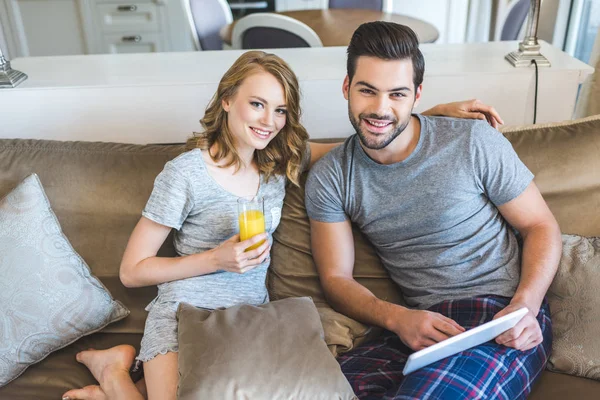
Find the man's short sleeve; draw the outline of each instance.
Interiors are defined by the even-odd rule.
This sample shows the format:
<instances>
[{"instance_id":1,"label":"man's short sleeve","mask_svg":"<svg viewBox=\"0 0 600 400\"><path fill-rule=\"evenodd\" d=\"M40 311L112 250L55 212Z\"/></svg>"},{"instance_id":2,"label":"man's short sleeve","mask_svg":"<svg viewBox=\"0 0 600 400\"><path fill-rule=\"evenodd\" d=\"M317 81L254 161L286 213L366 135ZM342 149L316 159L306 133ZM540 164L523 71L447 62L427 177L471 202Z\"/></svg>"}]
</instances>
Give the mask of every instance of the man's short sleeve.
<instances>
[{"instance_id":1,"label":"man's short sleeve","mask_svg":"<svg viewBox=\"0 0 600 400\"><path fill-rule=\"evenodd\" d=\"M151 195L142 213L143 216L157 223L179 230L192 209L193 203L193 198L192 189L188 177L174 165L172 161L166 164L162 172L156 177Z\"/></svg>"},{"instance_id":2,"label":"man's short sleeve","mask_svg":"<svg viewBox=\"0 0 600 400\"><path fill-rule=\"evenodd\" d=\"M307 180L305 191L305 203L308 217L317 221L333 223L347 220L348 218L344 210L343 201L343 191L341 175L336 167L333 157L328 155L315 164L309 173Z\"/></svg>"},{"instance_id":3,"label":"man's short sleeve","mask_svg":"<svg viewBox=\"0 0 600 400\"><path fill-rule=\"evenodd\" d=\"M476 123L476 127L472 133L471 142L471 148L474 172L478 183L482 190L494 205L500 206L518 197L532 181L534 176L518 157L511 144L502 134L484 122Z\"/></svg>"}]
</instances>

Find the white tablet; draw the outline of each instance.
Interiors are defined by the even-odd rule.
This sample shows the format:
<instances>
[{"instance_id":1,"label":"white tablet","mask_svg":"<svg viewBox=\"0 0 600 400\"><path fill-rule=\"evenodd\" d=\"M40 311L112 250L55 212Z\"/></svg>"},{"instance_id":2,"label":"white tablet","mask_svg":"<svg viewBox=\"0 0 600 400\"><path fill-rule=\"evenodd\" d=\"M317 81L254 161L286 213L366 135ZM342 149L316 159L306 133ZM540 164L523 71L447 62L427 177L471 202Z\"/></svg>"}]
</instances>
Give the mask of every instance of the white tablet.
<instances>
[{"instance_id":1,"label":"white tablet","mask_svg":"<svg viewBox=\"0 0 600 400\"><path fill-rule=\"evenodd\" d=\"M462 333L419 351L410 355L403 370L403 374L406 375L425 366L460 352L491 340L515 326L522 318L528 312L528 308L522 308L504 316Z\"/></svg>"}]
</instances>

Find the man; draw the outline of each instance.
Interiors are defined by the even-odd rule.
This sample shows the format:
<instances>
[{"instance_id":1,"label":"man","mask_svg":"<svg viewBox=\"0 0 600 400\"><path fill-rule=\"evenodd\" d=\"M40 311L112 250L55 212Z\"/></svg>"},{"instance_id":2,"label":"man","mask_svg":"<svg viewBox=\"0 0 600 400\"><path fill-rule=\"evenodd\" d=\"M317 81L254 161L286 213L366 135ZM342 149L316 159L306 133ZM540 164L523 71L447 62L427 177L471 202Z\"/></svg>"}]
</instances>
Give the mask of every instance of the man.
<instances>
[{"instance_id":1,"label":"man","mask_svg":"<svg viewBox=\"0 0 600 400\"><path fill-rule=\"evenodd\" d=\"M412 399L492 398L513 400L527 397L533 382L544 368L551 345L551 324L544 296L556 272L561 252L561 239L558 225L533 182L533 177L501 134L484 122L412 115L421 97L424 63L415 34L405 26L381 21L361 25L354 34L348 49L347 72L342 88L356 133L314 165L306 185L306 208L311 221L312 249L326 296L335 309L357 320L387 329L381 337L339 358L341 366L359 398ZM513 328L489 342L430 365L404 377L401 372L409 354L525 306L529 313ZM402 292L409 308L382 301L353 279L354 253L351 222L357 225L374 246L385 268ZM513 228L517 230L523 241L521 249Z\"/></svg>"}]
</instances>

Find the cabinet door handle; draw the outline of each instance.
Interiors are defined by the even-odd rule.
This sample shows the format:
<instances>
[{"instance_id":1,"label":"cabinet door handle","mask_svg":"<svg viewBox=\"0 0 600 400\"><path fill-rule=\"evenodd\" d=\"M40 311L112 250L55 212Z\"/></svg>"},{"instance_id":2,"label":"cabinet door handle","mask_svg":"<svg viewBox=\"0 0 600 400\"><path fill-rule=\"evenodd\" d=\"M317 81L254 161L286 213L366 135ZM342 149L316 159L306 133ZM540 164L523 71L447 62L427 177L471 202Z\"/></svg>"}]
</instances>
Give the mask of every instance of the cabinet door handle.
<instances>
[{"instance_id":1,"label":"cabinet door handle","mask_svg":"<svg viewBox=\"0 0 600 400\"><path fill-rule=\"evenodd\" d=\"M132 12L137 10L137 6L135 5L121 5L123 6L118 6L117 9L118 11L127 12Z\"/></svg>"},{"instance_id":2,"label":"cabinet door handle","mask_svg":"<svg viewBox=\"0 0 600 400\"><path fill-rule=\"evenodd\" d=\"M133 36L126 36L122 37L122 41L125 42L140 42L142 39L140 35L137 35Z\"/></svg>"}]
</instances>

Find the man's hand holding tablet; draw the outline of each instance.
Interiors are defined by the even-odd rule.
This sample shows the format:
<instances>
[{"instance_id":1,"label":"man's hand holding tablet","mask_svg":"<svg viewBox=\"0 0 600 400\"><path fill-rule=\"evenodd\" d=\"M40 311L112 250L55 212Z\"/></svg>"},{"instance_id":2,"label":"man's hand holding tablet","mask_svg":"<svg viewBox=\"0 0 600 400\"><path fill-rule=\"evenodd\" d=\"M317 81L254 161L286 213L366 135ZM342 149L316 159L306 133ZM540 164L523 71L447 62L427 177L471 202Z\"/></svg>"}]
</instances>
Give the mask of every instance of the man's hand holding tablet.
<instances>
[{"instance_id":1,"label":"man's hand holding tablet","mask_svg":"<svg viewBox=\"0 0 600 400\"><path fill-rule=\"evenodd\" d=\"M541 329L536 317L539 310L532 311L532 307L529 307L522 303L512 303L494 316L494 320L522 308L528 308L529 312L512 328L496 338L496 343L522 351L526 351L531 349L542 343L543 339Z\"/></svg>"},{"instance_id":2,"label":"man's hand holding tablet","mask_svg":"<svg viewBox=\"0 0 600 400\"><path fill-rule=\"evenodd\" d=\"M406 375L418 369L447 357L489 341L495 338L514 327L531 311L524 307L512 312L508 311L508 314L498 316L493 320L487 323L454 336L416 352L409 357L402 373ZM515 339L508 338L508 342Z\"/></svg>"}]
</instances>

